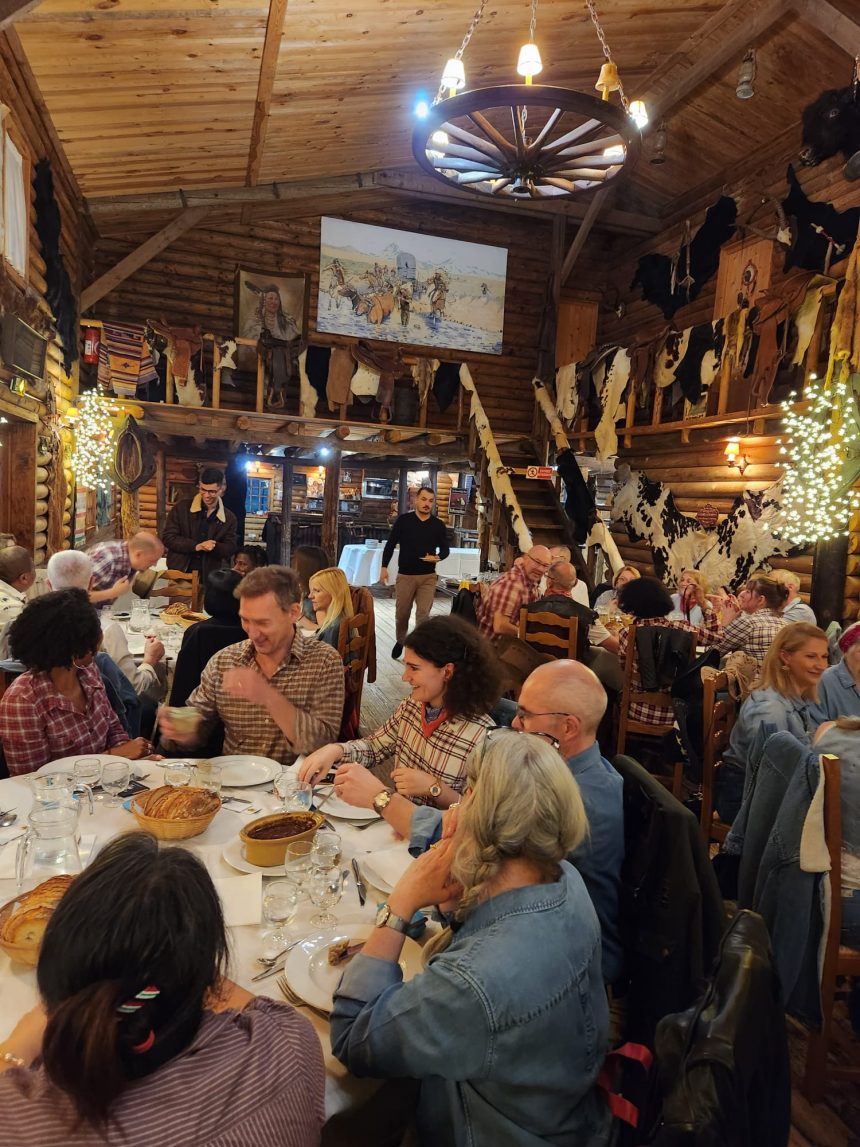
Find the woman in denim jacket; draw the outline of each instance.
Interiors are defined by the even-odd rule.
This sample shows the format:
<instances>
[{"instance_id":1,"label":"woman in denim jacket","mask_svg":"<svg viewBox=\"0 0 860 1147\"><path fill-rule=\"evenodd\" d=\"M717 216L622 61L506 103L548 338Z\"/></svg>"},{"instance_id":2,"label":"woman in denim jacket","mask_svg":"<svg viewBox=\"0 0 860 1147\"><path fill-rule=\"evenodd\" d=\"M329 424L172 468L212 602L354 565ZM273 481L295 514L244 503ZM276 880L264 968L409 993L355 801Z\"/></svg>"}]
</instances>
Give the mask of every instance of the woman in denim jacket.
<instances>
[{"instance_id":1,"label":"woman in denim jacket","mask_svg":"<svg viewBox=\"0 0 860 1147\"><path fill-rule=\"evenodd\" d=\"M598 920L580 875L562 858L579 844L588 828L577 784L557 751L535 735L512 733L493 741L484 753L479 774L474 759L469 769L470 792L460 805L456 832L416 860L397 884L378 920L390 912L347 968L335 996L331 1022L332 1051L357 1076L413 1078L421 1082L416 1125L420 1143L450 1147L537 1147L541 1145L602 1147L609 1135L609 1112L594 1084L608 1046L608 1012L601 972L600 934ZM398 964L403 938L399 922L408 922L417 908L432 903L451 914L451 923L430 946L426 972L405 984Z\"/></svg>"}]
</instances>

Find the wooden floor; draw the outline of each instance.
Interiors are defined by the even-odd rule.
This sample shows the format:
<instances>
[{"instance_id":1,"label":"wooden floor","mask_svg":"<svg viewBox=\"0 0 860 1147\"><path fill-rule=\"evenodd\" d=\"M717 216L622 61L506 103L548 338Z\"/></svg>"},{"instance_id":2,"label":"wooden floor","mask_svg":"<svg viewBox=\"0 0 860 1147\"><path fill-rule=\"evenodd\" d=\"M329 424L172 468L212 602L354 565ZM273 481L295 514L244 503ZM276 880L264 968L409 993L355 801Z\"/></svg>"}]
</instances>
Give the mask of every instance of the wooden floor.
<instances>
[{"instance_id":1,"label":"wooden floor","mask_svg":"<svg viewBox=\"0 0 860 1147\"><path fill-rule=\"evenodd\" d=\"M849 1083L838 1083L829 1085L825 1102L812 1106L795 1088L792 1098L792 1131L789 1147L860 1147L860 1087ZM403 660L396 661L389 656L395 640L394 623L394 601L387 591L374 591L377 641L378 675L375 683L365 685L362 701L361 726L363 732L371 731L380 725L409 691L401 679ZM851 1033L843 1007L836 1039L836 1055L841 1063L857 1062L860 1057L860 1040ZM805 1039L799 1030L789 1029L789 1044L793 1071L796 1079L802 1074L806 1045ZM451 597L437 595L432 611L433 615L450 613Z\"/></svg>"}]
</instances>

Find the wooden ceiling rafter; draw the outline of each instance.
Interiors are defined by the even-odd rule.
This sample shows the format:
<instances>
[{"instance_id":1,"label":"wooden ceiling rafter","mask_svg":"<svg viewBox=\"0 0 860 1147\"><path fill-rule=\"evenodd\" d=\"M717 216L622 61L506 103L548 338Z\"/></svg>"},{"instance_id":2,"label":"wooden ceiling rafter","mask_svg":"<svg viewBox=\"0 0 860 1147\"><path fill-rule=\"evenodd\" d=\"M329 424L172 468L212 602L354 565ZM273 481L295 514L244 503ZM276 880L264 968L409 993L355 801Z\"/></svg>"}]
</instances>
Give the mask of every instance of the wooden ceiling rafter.
<instances>
[{"instance_id":1,"label":"wooden ceiling rafter","mask_svg":"<svg viewBox=\"0 0 860 1147\"><path fill-rule=\"evenodd\" d=\"M271 102L289 0L270 0L253 117L245 181L247 186L254 187L258 181L269 122Z\"/></svg>"}]
</instances>

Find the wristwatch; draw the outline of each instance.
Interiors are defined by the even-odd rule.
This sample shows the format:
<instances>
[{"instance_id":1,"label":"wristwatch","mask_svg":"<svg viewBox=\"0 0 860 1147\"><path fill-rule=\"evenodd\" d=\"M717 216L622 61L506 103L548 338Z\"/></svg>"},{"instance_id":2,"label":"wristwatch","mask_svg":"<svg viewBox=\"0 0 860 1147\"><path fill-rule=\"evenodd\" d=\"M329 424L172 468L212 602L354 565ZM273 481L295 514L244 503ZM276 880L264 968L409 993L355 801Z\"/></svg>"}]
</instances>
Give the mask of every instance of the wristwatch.
<instances>
[{"instance_id":1,"label":"wristwatch","mask_svg":"<svg viewBox=\"0 0 860 1147\"><path fill-rule=\"evenodd\" d=\"M428 791L430 796L434 798L438 798L441 794L442 790L441 786L438 782L434 782L430 787Z\"/></svg>"},{"instance_id":2,"label":"wristwatch","mask_svg":"<svg viewBox=\"0 0 860 1147\"><path fill-rule=\"evenodd\" d=\"M377 814L382 815L383 811L390 803L393 795L390 790L384 789L373 798L372 803L372 807Z\"/></svg>"},{"instance_id":3,"label":"wristwatch","mask_svg":"<svg viewBox=\"0 0 860 1147\"><path fill-rule=\"evenodd\" d=\"M380 906L377 913L375 921L375 927L380 928L386 927L405 935L410 922L393 913L387 902Z\"/></svg>"}]
</instances>

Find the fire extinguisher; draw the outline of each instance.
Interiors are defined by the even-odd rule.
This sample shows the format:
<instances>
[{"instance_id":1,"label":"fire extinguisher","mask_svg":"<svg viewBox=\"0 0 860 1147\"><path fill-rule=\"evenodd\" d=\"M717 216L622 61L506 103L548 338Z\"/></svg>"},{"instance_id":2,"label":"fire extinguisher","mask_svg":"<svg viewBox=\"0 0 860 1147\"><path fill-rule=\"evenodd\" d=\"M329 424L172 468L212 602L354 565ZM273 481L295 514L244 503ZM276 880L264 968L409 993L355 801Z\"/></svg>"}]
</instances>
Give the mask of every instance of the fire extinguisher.
<instances>
[{"instance_id":1,"label":"fire extinguisher","mask_svg":"<svg viewBox=\"0 0 860 1147\"><path fill-rule=\"evenodd\" d=\"M92 364L96 364L99 358L100 340L100 329L97 327L86 327L84 333L84 345L82 359L84 363Z\"/></svg>"}]
</instances>

